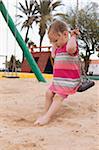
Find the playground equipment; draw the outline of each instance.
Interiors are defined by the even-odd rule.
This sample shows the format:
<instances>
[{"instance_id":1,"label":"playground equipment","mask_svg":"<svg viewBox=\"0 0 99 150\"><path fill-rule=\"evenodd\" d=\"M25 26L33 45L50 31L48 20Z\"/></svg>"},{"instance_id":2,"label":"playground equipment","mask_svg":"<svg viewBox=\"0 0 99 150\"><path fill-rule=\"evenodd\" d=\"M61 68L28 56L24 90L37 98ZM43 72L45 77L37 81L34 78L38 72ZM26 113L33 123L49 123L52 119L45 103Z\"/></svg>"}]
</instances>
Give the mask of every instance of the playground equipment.
<instances>
[{"instance_id":1,"label":"playground equipment","mask_svg":"<svg viewBox=\"0 0 99 150\"><path fill-rule=\"evenodd\" d=\"M41 49L43 51L39 52L40 47L32 47L31 45L31 50L30 48L31 53L37 64L40 69L41 72L44 73L52 74L53 72L53 60L51 56L51 52L50 48L52 47L48 46L42 46ZM26 59L24 59L23 63L22 61L21 70L22 72L26 72L31 73L32 71L28 64Z\"/></svg>"},{"instance_id":2,"label":"playground equipment","mask_svg":"<svg viewBox=\"0 0 99 150\"><path fill-rule=\"evenodd\" d=\"M25 43L23 39L15 26L14 23L7 10L5 7L5 6L2 0L0 0L0 10L2 14L2 15L4 18L6 22L12 33L16 39L16 40L24 53L25 57L26 57L27 61L29 64L36 77L38 80L39 81L46 82L46 81L43 76L34 59L28 49L28 48Z\"/></svg>"},{"instance_id":3,"label":"playground equipment","mask_svg":"<svg viewBox=\"0 0 99 150\"><path fill-rule=\"evenodd\" d=\"M14 49L12 50L14 50L12 55L11 56L9 62L8 59L8 38L9 40L8 32L8 28L6 25L6 44L5 42L6 48L6 57L5 68L4 75L3 73L2 77L9 78L19 78L17 71L19 70L17 66L16 53L16 37L15 35L14 44ZM7 1L7 7L9 10L9 7L8 0ZM8 13L7 15L7 25L8 23ZM16 14L15 15L17 14L17 8L16 10ZM17 5L17 0L16 2L16 7ZM15 24L16 22L16 17L15 19ZM15 34L16 36L16 33Z\"/></svg>"}]
</instances>

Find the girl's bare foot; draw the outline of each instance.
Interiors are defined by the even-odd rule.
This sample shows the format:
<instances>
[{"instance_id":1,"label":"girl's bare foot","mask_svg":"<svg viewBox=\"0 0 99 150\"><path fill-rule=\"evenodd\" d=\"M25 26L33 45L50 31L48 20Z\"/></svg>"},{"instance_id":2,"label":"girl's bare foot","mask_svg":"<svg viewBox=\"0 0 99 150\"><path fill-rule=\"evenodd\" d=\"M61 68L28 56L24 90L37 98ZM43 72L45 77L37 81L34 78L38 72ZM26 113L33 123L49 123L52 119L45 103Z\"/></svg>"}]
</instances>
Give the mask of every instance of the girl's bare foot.
<instances>
[{"instance_id":1,"label":"girl's bare foot","mask_svg":"<svg viewBox=\"0 0 99 150\"><path fill-rule=\"evenodd\" d=\"M44 115L45 116L42 116L35 121L34 124L35 125L40 125L41 126L47 124L49 122L50 118L49 118Z\"/></svg>"}]
</instances>

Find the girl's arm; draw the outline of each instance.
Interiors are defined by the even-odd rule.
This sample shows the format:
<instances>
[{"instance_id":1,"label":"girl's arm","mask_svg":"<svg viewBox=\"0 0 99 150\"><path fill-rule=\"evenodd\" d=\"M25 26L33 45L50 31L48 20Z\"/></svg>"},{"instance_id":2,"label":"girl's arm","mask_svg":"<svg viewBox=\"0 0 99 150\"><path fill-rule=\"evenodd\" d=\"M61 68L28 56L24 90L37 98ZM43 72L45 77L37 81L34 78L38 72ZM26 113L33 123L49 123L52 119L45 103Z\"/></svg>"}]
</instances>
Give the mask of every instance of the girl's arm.
<instances>
[{"instance_id":1,"label":"girl's arm","mask_svg":"<svg viewBox=\"0 0 99 150\"><path fill-rule=\"evenodd\" d=\"M77 35L79 35L80 34L78 29L74 29L71 33L71 36L67 44L66 49L67 47L67 52L71 54L74 54L76 52L77 48L77 40L76 42Z\"/></svg>"},{"instance_id":2,"label":"girl's arm","mask_svg":"<svg viewBox=\"0 0 99 150\"><path fill-rule=\"evenodd\" d=\"M51 54L52 58L55 58L56 52L56 47L54 46L52 46L52 50Z\"/></svg>"}]
</instances>

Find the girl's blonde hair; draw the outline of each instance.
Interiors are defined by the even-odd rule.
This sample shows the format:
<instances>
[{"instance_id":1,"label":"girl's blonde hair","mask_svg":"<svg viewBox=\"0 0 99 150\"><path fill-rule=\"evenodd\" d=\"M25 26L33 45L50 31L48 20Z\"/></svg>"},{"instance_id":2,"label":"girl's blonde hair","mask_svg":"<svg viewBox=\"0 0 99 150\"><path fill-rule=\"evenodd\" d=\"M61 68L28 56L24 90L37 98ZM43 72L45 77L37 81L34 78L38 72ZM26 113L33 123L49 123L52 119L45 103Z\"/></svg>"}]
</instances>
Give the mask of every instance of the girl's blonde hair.
<instances>
[{"instance_id":1,"label":"girl's blonde hair","mask_svg":"<svg viewBox=\"0 0 99 150\"><path fill-rule=\"evenodd\" d=\"M57 33L61 32L62 34L64 31L68 31L67 26L65 22L59 20L55 20L50 26L48 31L48 35L51 30L52 30Z\"/></svg>"}]
</instances>

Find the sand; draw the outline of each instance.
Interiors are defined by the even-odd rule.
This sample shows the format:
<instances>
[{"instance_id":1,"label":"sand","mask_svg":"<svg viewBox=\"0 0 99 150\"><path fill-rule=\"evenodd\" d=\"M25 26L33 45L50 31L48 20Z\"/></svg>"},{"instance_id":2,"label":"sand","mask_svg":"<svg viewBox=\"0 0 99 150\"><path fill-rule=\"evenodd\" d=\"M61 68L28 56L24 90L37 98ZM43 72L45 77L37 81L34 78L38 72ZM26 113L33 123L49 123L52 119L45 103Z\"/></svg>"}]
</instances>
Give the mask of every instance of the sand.
<instances>
[{"instance_id":1,"label":"sand","mask_svg":"<svg viewBox=\"0 0 99 150\"><path fill-rule=\"evenodd\" d=\"M42 126L38 127L33 125L33 123L36 119L38 117L43 113L44 109L44 98L46 90L50 80L46 83L40 83L35 79L0 79L0 150L99 150L99 81L96 81L96 85L92 88L82 93L78 93L74 95L68 97L68 99L64 101L62 106L58 113L54 116L52 120L49 124Z\"/></svg>"}]
</instances>

